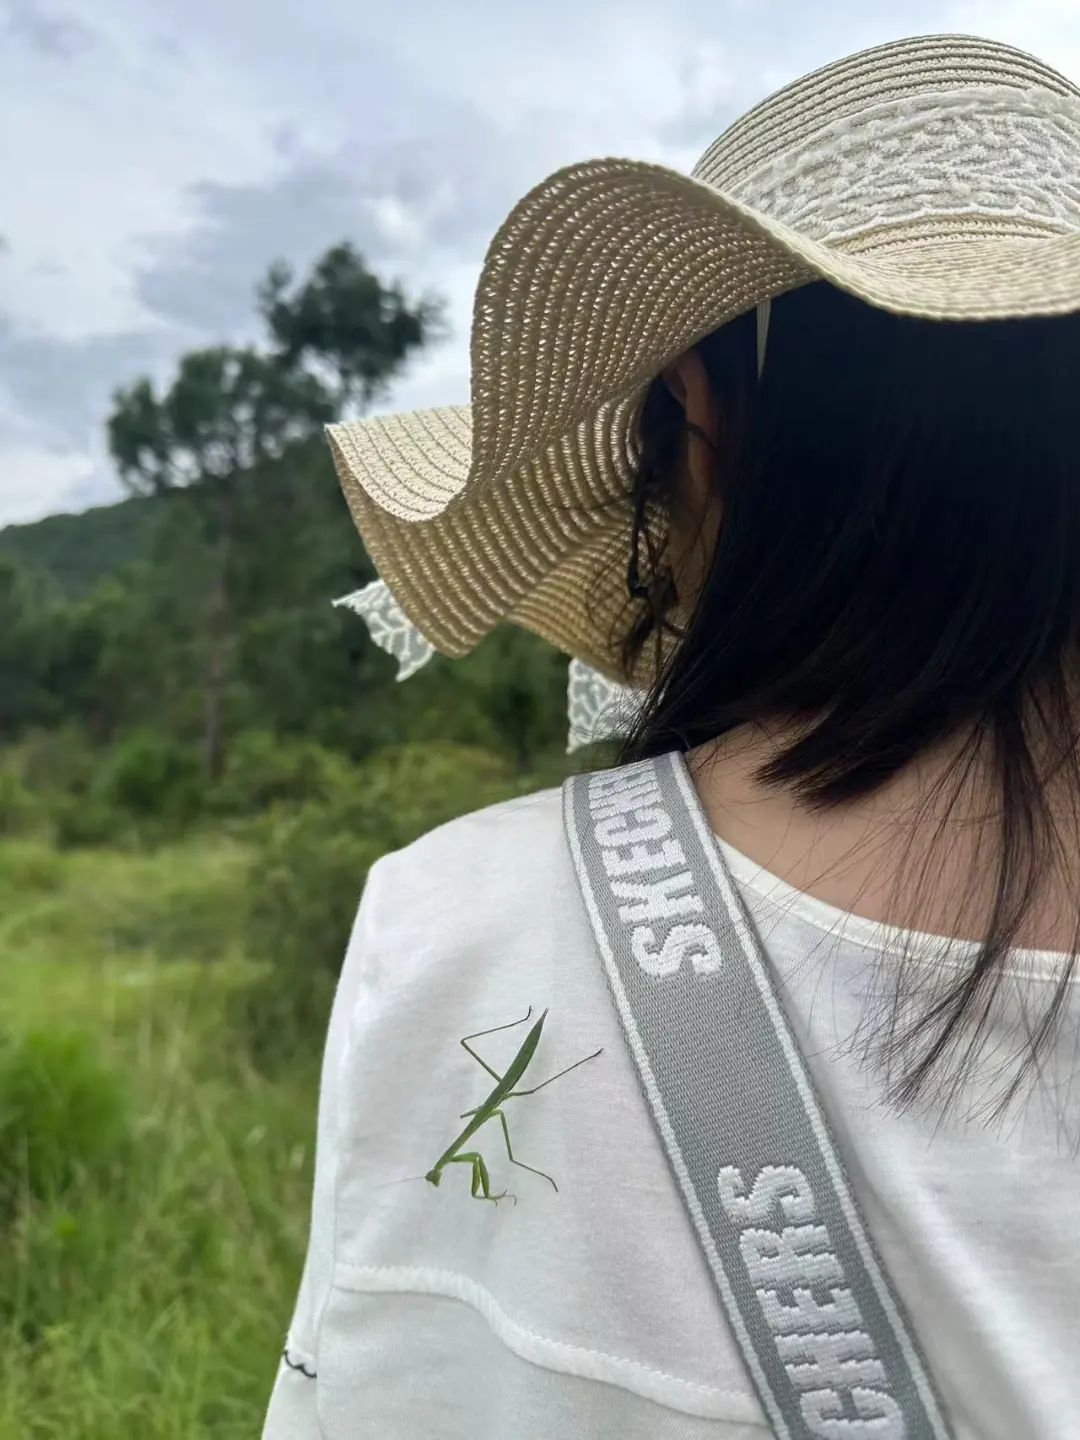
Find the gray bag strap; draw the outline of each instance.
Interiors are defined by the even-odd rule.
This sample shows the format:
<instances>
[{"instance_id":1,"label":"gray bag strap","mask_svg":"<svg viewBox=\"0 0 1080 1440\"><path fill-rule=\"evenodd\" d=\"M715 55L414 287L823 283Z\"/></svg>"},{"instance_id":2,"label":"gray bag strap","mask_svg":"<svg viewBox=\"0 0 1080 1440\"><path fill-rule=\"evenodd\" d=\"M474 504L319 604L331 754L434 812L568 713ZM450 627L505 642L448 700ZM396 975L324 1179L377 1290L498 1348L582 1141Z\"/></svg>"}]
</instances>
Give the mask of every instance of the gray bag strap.
<instances>
[{"instance_id":1,"label":"gray bag strap","mask_svg":"<svg viewBox=\"0 0 1080 1440\"><path fill-rule=\"evenodd\" d=\"M839 1152L773 981L768 961L697 799L683 757L675 751L657 759L570 778L564 786L564 819L576 873L613 996L651 1111L718 1287L729 1320L775 1436L790 1440L944 1440L952 1434L911 1327L860 1214Z\"/></svg>"}]
</instances>

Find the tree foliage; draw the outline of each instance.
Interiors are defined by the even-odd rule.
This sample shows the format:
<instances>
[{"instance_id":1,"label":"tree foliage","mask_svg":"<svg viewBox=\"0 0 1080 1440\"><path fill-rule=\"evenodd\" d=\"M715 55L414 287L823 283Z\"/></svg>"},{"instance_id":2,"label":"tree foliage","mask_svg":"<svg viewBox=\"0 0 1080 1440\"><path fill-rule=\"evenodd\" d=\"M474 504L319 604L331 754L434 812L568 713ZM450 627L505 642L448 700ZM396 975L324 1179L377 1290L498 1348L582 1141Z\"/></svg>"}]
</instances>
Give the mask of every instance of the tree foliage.
<instances>
[{"instance_id":1,"label":"tree foliage","mask_svg":"<svg viewBox=\"0 0 1080 1440\"><path fill-rule=\"evenodd\" d=\"M413 354L443 334L443 304L430 295L411 303L398 282L383 284L352 246L344 242L327 251L304 282L297 284L291 268L282 262L272 266L258 292L259 308L271 335L278 361L290 369L305 364L315 364L333 387L338 413L363 408L382 395Z\"/></svg>"},{"instance_id":2,"label":"tree foliage","mask_svg":"<svg viewBox=\"0 0 1080 1440\"><path fill-rule=\"evenodd\" d=\"M116 393L107 426L110 451L123 481L137 493L160 493L187 487L235 484L243 474L268 461L280 458L290 446L317 433L337 413L332 396L314 375L281 366L276 360L250 350L221 346L189 353L181 359L175 380L161 396L147 377Z\"/></svg>"},{"instance_id":3,"label":"tree foliage","mask_svg":"<svg viewBox=\"0 0 1080 1440\"><path fill-rule=\"evenodd\" d=\"M48 653L51 649L50 619L40 588L12 561L0 557L0 741L11 736L26 724L50 720L54 706L48 683Z\"/></svg>"},{"instance_id":4,"label":"tree foliage","mask_svg":"<svg viewBox=\"0 0 1080 1440\"><path fill-rule=\"evenodd\" d=\"M0 530L0 560L7 559L34 575L47 576L59 598L80 598L106 576L147 555L157 525L158 507L144 504L138 494L117 503L98 507L80 514L56 514L36 522L12 525Z\"/></svg>"},{"instance_id":5,"label":"tree foliage","mask_svg":"<svg viewBox=\"0 0 1080 1440\"><path fill-rule=\"evenodd\" d=\"M347 408L362 407L381 391L434 330L441 306L430 298L411 305L398 284L384 284L347 243L329 249L302 284L283 263L273 266L256 293L271 343L265 351L221 345L185 354L171 383L162 393L147 376L115 394L107 429L109 448L122 480L133 492L148 495L183 493L192 500L212 556L195 623L202 636L202 747L207 774L216 781L223 774L228 730L228 692L236 670L237 596L245 581L238 571L238 553L255 558L274 542L285 512L297 509L290 496L284 505L263 502L267 468L290 457Z\"/></svg>"}]
</instances>

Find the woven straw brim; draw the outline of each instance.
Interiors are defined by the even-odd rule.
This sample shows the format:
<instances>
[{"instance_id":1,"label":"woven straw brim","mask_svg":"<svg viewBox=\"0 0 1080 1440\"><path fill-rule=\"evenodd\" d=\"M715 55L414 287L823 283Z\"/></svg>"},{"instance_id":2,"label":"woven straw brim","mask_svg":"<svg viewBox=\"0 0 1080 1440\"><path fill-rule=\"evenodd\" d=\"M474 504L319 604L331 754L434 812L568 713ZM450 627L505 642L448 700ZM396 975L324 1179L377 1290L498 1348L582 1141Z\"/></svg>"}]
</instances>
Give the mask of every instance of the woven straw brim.
<instances>
[{"instance_id":1,"label":"woven straw brim","mask_svg":"<svg viewBox=\"0 0 1080 1440\"><path fill-rule=\"evenodd\" d=\"M825 245L704 182L664 167L630 160L602 159L563 168L539 185L516 206L489 248L476 295L472 337L472 405L413 412L329 427L333 456L352 514L378 571L408 615L442 653L464 655L501 619L515 622L619 679L618 642L628 618L625 581L631 521L628 499L637 451L636 424L647 388L664 367L710 332L769 298L820 278L883 310L946 322L1059 314L1080 310L1080 237L1023 217L999 223L977 214L921 220Z\"/></svg>"}]
</instances>

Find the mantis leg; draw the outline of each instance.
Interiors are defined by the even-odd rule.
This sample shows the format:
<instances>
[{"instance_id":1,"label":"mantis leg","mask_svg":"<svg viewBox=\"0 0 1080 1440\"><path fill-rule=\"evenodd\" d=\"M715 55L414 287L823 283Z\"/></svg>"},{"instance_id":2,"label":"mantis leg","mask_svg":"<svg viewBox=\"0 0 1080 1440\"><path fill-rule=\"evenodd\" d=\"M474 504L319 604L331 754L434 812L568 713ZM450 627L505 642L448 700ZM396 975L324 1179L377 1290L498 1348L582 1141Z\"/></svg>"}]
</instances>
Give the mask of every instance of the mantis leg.
<instances>
[{"instance_id":1,"label":"mantis leg","mask_svg":"<svg viewBox=\"0 0 1080 1440\"><path fill-rule=\"evenodd\" d=\"M527 1089L517 1089L512 1091L504 1098L510 1098L534 1094L559 1078L581 1065L598 1056L602 1053L602 1048L566 1067L535 1087Z\"/></svg>"},{"instance_id":2,"label":"mantis leg","mask_svg":"<svg viewBox=\"0 0 1080 1440\"><path fill-rule=\"evenodd\" d=\"M553 1178L548 1174L517 1160L514 1156L512 1151L507 1122L504 1112L500 1109L495 1109L489 1118L498 1117L503 1131L508 1158L512 1164L536 1174L549 1181L558 1194L558 1187Z\"/></svg>"},{"instance_id":3,"label":"mantis leg","mask_svg":"<svg viewBox=\"0 0 1080 1440\"><path fill-rule=\"evenodd\" d=\"M447 1163L465 1163L471 1165L472 1169L470 1192L473 1198L478 1198L496 1203L509 1194L505 1191L493 1196L490 1190L490 1180L488 1170L480 1152L472 1152L463 1152L450 1158Z\"/></svg>"},{"instance_id":4,"label":"mantis leg","mask_svg":"<svg viewBox=\"0 0 1080 1440\"><path fill-rule=\"evenodd\" d=\"M525 1015L519 1020L468 1035L459 1040L462 1047L497 1081L501 1081L503 1077L496 1072L486 1061L475 1052L467 1042L472 1039L479 1038L522 1024L530 1018L532 1007L530 1006Z\"/></svg>"}]
</instances>

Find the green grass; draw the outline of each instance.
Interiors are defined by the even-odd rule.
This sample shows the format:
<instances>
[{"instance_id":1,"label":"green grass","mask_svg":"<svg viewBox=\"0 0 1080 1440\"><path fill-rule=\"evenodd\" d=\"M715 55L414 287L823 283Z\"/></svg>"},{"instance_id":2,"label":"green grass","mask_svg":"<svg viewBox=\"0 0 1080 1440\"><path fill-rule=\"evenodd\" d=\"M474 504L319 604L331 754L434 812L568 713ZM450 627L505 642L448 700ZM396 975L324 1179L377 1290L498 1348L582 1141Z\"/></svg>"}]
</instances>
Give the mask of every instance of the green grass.
<instances>
[{"instance_id":1,"label":"green grass","mask_svg":"<svg viewBox=\"0 0 1080 1440\"><path fill-rule=\"evenodd\" d=\"M240 844L202 838L142 856L101 850L61 853L31 842L0 842L0 1261L0 1440L118 1440L250 1440L258 1435L299 1273L307 1224L320 1034L286 1064L258 1071L237 1028L237 1002L263 975L244 952L244 887L248 856Z\"/></svg>"}]
</instances>

